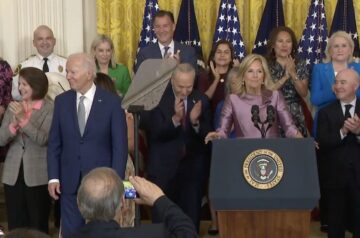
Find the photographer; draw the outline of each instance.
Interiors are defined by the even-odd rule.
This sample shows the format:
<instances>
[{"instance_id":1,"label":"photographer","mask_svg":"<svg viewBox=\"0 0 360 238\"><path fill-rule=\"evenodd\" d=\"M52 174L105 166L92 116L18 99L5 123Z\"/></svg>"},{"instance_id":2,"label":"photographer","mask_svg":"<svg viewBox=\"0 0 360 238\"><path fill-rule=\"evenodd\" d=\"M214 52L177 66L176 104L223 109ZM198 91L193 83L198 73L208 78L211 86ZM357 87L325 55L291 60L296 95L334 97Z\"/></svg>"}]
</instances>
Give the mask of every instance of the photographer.
<instances>
[{"instance_id":1,"label":"photographer","mask_svg":"<svg viewBox=\"0 0 360 238\"><path fill-rule=\"evenodd\" d=\"M155 237L159 238L164 237L198 237L193 224L189 217L184 214L181 209L167 198L159 187L143 178L135 176L128 178L140 197L135 199L135 203L153 206L162 217L163 223L155 224L148 224L133 228L121 228L116 221L118 215L124 202L124 188L123 183L120 178L113 169L102 167L93 170L84 177L79 188L77 197L79 210L88 223L70 237L78 238L85 237L89 238L94 237L129 237L133 238L140 237Z\"/></svg>"}]
</instances>

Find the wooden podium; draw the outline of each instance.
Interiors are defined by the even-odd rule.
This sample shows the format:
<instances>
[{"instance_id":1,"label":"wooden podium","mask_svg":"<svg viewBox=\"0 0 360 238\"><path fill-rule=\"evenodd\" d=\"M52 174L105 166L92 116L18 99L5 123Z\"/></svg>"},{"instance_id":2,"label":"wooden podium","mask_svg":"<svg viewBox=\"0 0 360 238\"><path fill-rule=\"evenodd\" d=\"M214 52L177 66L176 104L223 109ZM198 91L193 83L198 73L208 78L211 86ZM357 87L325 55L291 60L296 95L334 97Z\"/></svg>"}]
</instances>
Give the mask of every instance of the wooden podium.
<instances>
[{"instance_id":1,"label":"wooden podium","mask_svg":"<svg viewBox=\"0 0 360 238\"><path fill-rule=\"evenodd\" d=\"M315 153L314 142L311 138L303 139L234 139L213 141L213 147L209 193L214 209L218 211L219 235L224 238L293 238L308 238L310 227L310 212L316 205L320 196ZM260 167L264 167L264 163L267 159L268 154L257 153L261 150L272 151L280 158L283 167L271 167L271 158L265 167L272 168L272 172L264 172L264 176L282 172L282 179L277 178L278 184L268 189L258 189L255 185L262 185L262 179L255 180L254 184L250 185L252 181L248 182L249 177L245 170L253 168L254 174L260 174ZM271 183L265 182L264 186ZM257 171L257 165L261 165Z\"/></svg>"}]
</instances>

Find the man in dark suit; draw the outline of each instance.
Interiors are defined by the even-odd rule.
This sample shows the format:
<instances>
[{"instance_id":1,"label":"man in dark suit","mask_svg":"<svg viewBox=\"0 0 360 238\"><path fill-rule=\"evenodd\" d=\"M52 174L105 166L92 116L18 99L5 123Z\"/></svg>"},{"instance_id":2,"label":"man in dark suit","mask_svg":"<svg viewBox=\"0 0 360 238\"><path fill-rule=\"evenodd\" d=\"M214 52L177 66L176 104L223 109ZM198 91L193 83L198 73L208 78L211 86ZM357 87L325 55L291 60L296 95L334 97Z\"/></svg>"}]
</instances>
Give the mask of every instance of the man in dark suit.
<instances>
[{"instance_id":1,"label":"man in dark suit","mask_svg":"<svg viewBox=\"0 0 360 238\"><path fill-rule=\"evenodd\" d=\"M193 238L198 237L191 220L183 213L179 207L166 197L159 187L141 177L130 177L129 180L137 192L140 197L135 199L136 203L151 206L161 214L161 224L147 224L134 228L121 228L117 222L121 209L123 203L124 205L124 186L121 180L114 170L107 168L97 168L88 173L83 179L79 188L78 195L78 204L80 212L87 221L86 225L72 235L73 238L90 238L94 237L111 238L115 237L124 238L138 238L142 237L151 238L176 237Z\"/></svg>"},{"instance_id":2,"label":"man in dark suit","mask_svg":"<svg viewBox=\"0 0 360 238\"><path fill-rule=\"evenodd\" d=\"M57 200L60 196L61 210L61 230L64 238L84 224L84 221L77 207L76 200L76 193L82 177L88 173L91 169L104 166L113 168L122 178L124 176L127 158L127 131L125 115L121 107L121 102L120 98L113 94L96 87L93 81L96 74L96 68L93 58L83 53L71 55L68 59L66 67L68 81L72 89L56 97L55 102L53 119L50 131L48 146L48 172L49 182L48 189L51 196Z\"/></svg>"},{"instance_id":3,"label":"man in dark suit","mask_svg":"<svg viewBox=\"0 0 360 238\"><path fill-rule=\"evenodd\" d=\"M353 229L354 237L360 237L360 120L358 115L360 115L360 101L356 96L356 91L359 87L360 81L359 75L352 69L345 69L337 74L333 87L333 90L338 100L325 107L319 111L318 122L317 139L321 153L319 160L319 172L320 182L326 195L326 201L328 209L328 237L333 238L344 238L347 222L347 217L351 217L353 224Z\"/></svg>"},{"instance_id":4,"label":"man in dark suit","mask_svg":"<svg viewBox=\"0 0 360 238\"><path fill-rule=\"evenodd\" d=\"M174 33L176 27L173 14L169 11L161 10L154 15L153 22L154 31L156 35L158 42L154 44L151 44L141 49L137 55L134 71L136 73L139 67L144 60L149 59L161 59L167 57L172 57L176 59L179 63L190 63L196 70L197 64L197 59L195 51L192 47L184 45L180 43L173 40Z\"/></svg>"},{"instance_id":5,"label":"man in dark suit","mask_svg":"<svg viewBox=\"0 0 360 238\"><path fill-rule=\"evenodd\" d=\"M199 227L201 203L202 196L205 183L207 160L206 154L208 149L204 143L204 139L207 133L211 130L210 113L209 103L206 97L197 90L193 90L195 75L195 69L189 64L179 64L174 71L170 82L163 95L157 107L150 111L142 114L142 122L141 126L145 131L147 135L149 150L148 162L147 167L149 180L158 185L170 199L177 203L192 220L197 228ZM153 213L153 222L158 222L159 218L158 214Z\"/></svg>"}]
</instances>

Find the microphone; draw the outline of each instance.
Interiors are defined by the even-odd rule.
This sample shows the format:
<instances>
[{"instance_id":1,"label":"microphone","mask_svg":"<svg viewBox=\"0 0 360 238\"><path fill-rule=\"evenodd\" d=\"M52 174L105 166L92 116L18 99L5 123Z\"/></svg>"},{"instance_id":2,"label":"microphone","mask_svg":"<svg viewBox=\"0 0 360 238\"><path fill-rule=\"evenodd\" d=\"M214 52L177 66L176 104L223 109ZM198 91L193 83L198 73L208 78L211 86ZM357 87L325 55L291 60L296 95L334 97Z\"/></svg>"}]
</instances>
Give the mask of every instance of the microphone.
<instances>
[{"instance_id":1,"label":"microphone","mask_svg":"<svg viewBox=\"0 0 360 238\"><path fill-rule=\"evenodd\" d=\"M268 125L265 131L265 136L267 132L272 126L275 121L275 109L273 105L268 105L267 108L267 118L265 122L266 123L268 123Z\"/></svg>"},{"instance_id":2,"label":"microphone","mask_svg":"<svg viewBox=\"0 0 360 238\"><path fill-rule=\"evenodd\" d=\"M268 105L267 108L267 119L266 121L268 122L269 126L273 126L272 125L275 121L275 109L273 105Z\"/></svg>"},{"instance_id":3,"label":"microphone","mask_svg":"<svg viewBox=\"0 0 360 238\"><path fill-rule=\"evenodd\" d=\"M262 138L264 138L263 124L260 119L259 112L259 106L257 105L253 105L251 108L251 115L252 115L251 119L255 127L260 131ZM259 124L260 122L262 126L260 129Z\"/></svg>"},{"instance_id":4,"label":"microphone","mask_svg":"<svg viewBox=\"0 0 360 238\"><path fill-rule=\"evenodd\" d=\"M259 111L259 106L257 105L253 105L251 108L251 115L252 115L251 119L254 124L254 126L258 127L258 123L260 122Z\"/></svg>"}]
</instances>

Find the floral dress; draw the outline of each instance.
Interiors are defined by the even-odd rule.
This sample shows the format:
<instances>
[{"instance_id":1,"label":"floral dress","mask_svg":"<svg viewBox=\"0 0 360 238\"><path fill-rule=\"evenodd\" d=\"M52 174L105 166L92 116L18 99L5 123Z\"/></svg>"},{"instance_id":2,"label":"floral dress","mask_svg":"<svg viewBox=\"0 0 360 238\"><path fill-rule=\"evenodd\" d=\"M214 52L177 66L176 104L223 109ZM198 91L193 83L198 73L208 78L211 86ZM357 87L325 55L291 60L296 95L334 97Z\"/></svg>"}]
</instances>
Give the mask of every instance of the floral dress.
<instances>
[{"instance_id":1,"label":"floral dress","mask_svg":"<svg viewBox=\"0 0 360 238\"><path fill-rule=\"evenodd\" d=\"M295 124L298 129L302 134L305 138L308 135L307 128L306 129L305 119L302 107L300 101L301 100L300 96L297 92L292 80L291 78L284 83L284 85L280 89L283 95L288 106L288 108L293 118ZM275 61L275 62L269 64L270 68L270 72L272 77L273 82L275 83L282 78L285 74L285 70L279 63ZM296 72L300 80L309 79L309 73L305 63L305 61L299 61L296 66Z\"/></svg>"}]
</instances>

